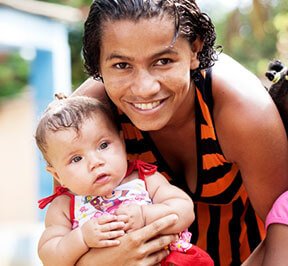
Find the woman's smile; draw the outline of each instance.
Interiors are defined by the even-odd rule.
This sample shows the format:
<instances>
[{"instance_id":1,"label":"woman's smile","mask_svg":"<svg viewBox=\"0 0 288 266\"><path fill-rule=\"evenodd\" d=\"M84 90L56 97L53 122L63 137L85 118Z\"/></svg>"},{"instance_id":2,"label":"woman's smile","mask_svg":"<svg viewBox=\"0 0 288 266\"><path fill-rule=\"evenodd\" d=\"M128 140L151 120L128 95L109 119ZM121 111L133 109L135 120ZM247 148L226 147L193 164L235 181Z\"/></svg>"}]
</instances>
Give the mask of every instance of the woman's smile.
<instances>
[{"instance_id":1,"label":"woman's smile","mask_svg":"<svg viewBox=\"0 0 288 266\"><path fill-rule=\"evenodd\" d=\"M135 108L142 110L150 110L155 108L159 106L160 105L160 101L153 101L155 102L145 103L137 103L133 104Z\"/></svg>"}]
</instances>

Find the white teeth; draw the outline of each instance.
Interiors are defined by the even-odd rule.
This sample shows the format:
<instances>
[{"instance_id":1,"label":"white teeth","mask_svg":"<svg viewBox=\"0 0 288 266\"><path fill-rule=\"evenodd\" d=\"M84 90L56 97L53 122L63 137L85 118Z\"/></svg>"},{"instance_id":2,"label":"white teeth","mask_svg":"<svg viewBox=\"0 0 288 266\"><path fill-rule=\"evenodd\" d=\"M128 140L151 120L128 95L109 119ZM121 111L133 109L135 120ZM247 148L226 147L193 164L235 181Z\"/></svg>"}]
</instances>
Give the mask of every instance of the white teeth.
<instances>
[{"instance_id":1,"label":"white teeth","mask_svg":"<svg viewBox=\"0 0 288 266\"><path fill-rule=\"evenodd\" d=\"M149 110L154 108L160 105L160 101L154 101L156 102L148 103L140 103L134 104L135 107L142 110Z\"/></svg>"}]
</instances>

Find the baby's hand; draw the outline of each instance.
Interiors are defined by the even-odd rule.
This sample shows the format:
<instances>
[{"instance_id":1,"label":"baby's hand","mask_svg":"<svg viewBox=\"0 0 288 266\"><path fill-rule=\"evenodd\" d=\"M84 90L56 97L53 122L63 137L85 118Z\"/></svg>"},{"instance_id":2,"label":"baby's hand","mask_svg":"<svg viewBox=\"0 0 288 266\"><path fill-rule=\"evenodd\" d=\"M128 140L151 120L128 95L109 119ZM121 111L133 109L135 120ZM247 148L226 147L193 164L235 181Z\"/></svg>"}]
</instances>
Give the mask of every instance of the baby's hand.
<instances>
[{"instance_id":1,"label":"baby's hand","mask_svg":"<svg viewBox=\"0 0 288 266\"><path fill-rule=\"evenodd\" d=\"M124 228L125 232L129 232L143 227L144 225L145 227L145 217L143 217L142 207L138 204L121 204L118 209L117 209L115 214L118 215L127 215L129 219Z\"/></svg>"},{"instance_id":2,"label":"baby's hand","mask_svg":"<svg viewBox=\"0 0 288 266\"><path fill-rule=\"evenodd\" d=\"M85 222L81 228L84 241L89 248L98 248L114 246L119 245L120 241L115 238L117 238L124 235L124 230L125 224L123 221L119 221L115 215L104 215L97 218L90 219L89 221Z\"/></svg>"}]
</instances>

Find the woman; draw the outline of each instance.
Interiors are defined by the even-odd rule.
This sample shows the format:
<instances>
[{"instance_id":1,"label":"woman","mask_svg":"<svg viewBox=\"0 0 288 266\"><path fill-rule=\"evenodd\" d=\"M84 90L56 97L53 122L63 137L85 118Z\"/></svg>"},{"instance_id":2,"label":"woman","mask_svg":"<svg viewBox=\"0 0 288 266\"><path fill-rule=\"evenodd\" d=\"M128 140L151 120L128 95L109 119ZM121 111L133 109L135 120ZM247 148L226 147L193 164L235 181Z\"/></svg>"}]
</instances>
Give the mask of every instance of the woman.
<instances>
[{"instance_id":1,"label":"woman","mask_svg":"<svg viewBox=\"0 0 288 266\"><path fill-rule=\"evenodd\" d=\"M209 17L202 13L194 1L180 0L157 1L149 0L95 0L92 5L85 25L84 40L84 58L87 71L94 79L88 79L74 94L83 94L105 100L110 99L118 115L117 120L122 129L129 157L141 159L147 162L156 164L159 170L175 185L186 191L195 203L196 220L190 229L192 233L192 242L204 249L210 254L216 265L240 265L250 254L265 236L263 222L274 201L288 186L288 168L287 163L288 153L286 135L281 119L273 102L256 77L228 56L220 55L218 59L214 48L215 36L214 27ZM163 248L172 236L153 239L159 229L157 224L135 232L126 234L117 248L107 248L100 252L92 250L79 261L79 265L155 265L166 255ZM165 227L172 217L167 217L158 222Z\"/></svg>"}]
</instances>

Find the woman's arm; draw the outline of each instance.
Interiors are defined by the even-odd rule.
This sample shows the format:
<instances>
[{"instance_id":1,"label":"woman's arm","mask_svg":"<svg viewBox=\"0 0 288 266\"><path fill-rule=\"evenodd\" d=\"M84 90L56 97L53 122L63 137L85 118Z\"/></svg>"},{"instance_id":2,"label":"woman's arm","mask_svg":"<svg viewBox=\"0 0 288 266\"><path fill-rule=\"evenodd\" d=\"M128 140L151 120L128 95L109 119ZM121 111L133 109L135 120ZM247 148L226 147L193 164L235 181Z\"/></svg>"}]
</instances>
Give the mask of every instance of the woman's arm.
<instances>
[{"instance_id":1,"label":"woman's arm","mask_svg":"<svg viewBox=\"0 0 288 266\"><path fill-rule=\"evenodd\" d=\"M155 265L168 255L169 250L165 249L169 244L177 239L177 235L165 235L157 237L164 230L176 224L178 221L177 215L168 215L168 216L161 218L146 226L136 231L130 232L119 238L120 242L120 245L116 247L103 248L99 249L92 249L87 253L78 261L77 266L101 266L106 265L129 266L151 266Z\"/></svg>"},{"instance_id":2,"label":"woman's arm","mask_svg":"<svg viewBox=\"0 0 288 266\"><path fill-rule=\"evenodd\" d=\"M89 78L81 84L73 93L72 96L80 95L84 95L86 96L95 98L99 100L106 99L107 97L105 91L104 85L103 83L92 78Z\"/></svg>"},{"instance_id":3,"label":"woman's arm","mask_svg":"<svg viewBox=\"0 0 288 266\"><path fill-rule=\"evenodd\" d=\"M223 55L213 69L212 78L214 101L214 117L216 129L220 144L226 159L232 162L236 162L239 167L243 179L243 183L253 206L258 215L264 220L273 203L279 195L288 189L288 150L287 139L283 124L276 107L268 93L257 78L252 74L230 58Z\"/></svg>"}]
</instances>

